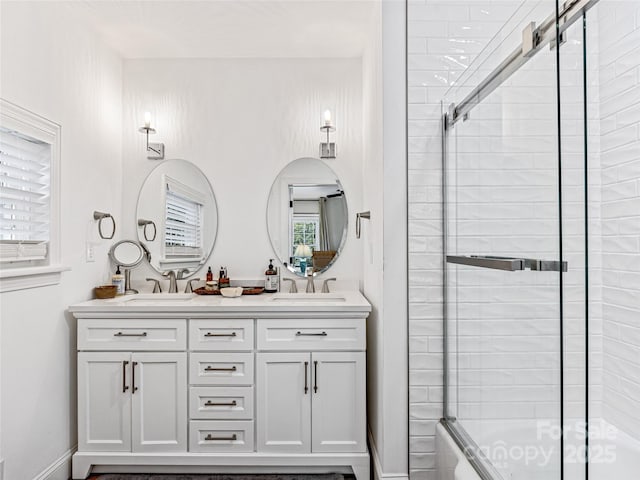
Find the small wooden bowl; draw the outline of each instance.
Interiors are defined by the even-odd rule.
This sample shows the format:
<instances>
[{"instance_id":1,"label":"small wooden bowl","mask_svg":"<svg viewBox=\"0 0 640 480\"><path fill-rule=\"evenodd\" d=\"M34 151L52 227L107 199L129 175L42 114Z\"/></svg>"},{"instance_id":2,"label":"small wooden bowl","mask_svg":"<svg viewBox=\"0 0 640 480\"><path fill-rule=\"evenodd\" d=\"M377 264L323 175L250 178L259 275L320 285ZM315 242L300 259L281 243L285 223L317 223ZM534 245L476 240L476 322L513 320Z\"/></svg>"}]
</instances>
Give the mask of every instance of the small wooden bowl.
<instances>
[{"instance_id":1,"label":"small wooden bowl","mask_svg":"<svg viewBox=\"0 0 640 480\"><path fill-rule=\"evenodd\" d=\"M114 298L117 293L117 285L103 285L94 288L95 298L100 299L105 299Z\"/></svg>"}]
</instances>

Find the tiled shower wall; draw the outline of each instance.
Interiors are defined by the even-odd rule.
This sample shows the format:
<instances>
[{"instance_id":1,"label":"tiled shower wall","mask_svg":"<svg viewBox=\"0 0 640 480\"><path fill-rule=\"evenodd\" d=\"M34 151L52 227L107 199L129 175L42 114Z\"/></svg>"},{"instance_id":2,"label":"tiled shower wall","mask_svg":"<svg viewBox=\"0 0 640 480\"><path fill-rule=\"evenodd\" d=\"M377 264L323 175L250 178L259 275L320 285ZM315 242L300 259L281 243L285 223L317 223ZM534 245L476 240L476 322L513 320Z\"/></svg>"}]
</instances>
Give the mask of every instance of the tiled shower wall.
<instances>
[{"instance_id":1,"label":"tiled shower wall","mask_svg":"<svg viewBox=\"0 0 640 480\"><path fill-rule=\"evenodd\" d=\"M598 6L602 34L600 38L600 86L602 186L603 273L604 369L603 415L605 420L640 440L640 319L640 11L640 2L632 0L603 0Z\"/></svg>"},{"instance_id":2,"label":"tiled shower wall","mask_svg":"<svg viewBox=\"0 0 640 480\"><path fill-rule=\"evenodd\" d=\"M639 43L640 5L631 1L604 0L608 14L603 20L603 35L595 46L595 9L592 16L588 65L590 69L589 104L590 209L591 333L592 373L591 416L600 417L600 387L602 368L601 312L604 307L605 324L604 355L605 372L612 373L605 383L605 417L622 428L625 420L632 419L631 430L639 431L637 400L640 396L639 353L640 263L639 179L640 103L638 52L629 49ZM440 102L450 87L514 10L516 1L410 1L408 10L409 98L409 168L410 330L410 466L412 479L435 479L434 431L436 423L442 415L442 383L441 188ZM581 227L582 132L575 128L581 121L579 88L581 37L576 33L575 52L569 54L571 46L563 47L563 158L566 163L564 217L574 224L565 227L565 254L574 267L566 278L568 286L579 287L565 291L566 354L565 359L568 406L578 419L583 411L584 373L584 338L582 274L579 269L583 258ZM600 174L600 139L602 143L602 178ZM547 410L553 413L554 405L550 402ZM605 268L602 274L599 267L603 261ZM603 122L597 122L601 109ZM602 230L604 246L599 241Z\"/></svg>"},{"instance_id":3,"label":"tiled shower wall","mask_svg":"<svg viewBox=\"0 0 640 480\"><path fill-rule=\"evenodd\" d=\"M466 1L444 0L408 0L408 69L409 203L409 257L410 417L410 471L412 480L431 480L436 478L435 463L435 426L442 415L443 383L442 360L442 281L441 168L440 102L450 87L505 22L518 3L513 1L470 0Z\"/></svg>"}]
</instances>

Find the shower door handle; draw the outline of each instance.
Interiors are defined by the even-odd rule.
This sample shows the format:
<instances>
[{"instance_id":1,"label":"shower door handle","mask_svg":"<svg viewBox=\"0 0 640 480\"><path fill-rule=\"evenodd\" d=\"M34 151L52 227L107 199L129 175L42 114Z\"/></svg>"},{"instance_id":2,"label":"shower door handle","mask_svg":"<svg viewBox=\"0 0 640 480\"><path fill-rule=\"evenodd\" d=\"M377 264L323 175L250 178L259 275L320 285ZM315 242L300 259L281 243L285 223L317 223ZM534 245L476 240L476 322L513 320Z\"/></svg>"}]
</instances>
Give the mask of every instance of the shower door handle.
<instances>
[{"instance_id":1,"label":"shower door handle","mask_svg":"<svg viewBox=\"0 0 640 480\"><path fill-rule=\"evenodd\" d=\"M508 257L472 255L468 256L448 256L446 258L447 263L451 263L478 267L508 271L516 271L528 269L534 271L560 271L561 267L563 272L567 272L568 268L567 262L562 262L550 260L532 259Z\"/></svg>"},{"instance_id":2,"label":"shower door handle","mask_svg":"<svg viewBox=\"0 0 640 480\"><path fill-rule=\"evenodd\" d=\"M470 255L472 256L446 256L447 263L452 263L471 266L508 271L525 270L525 264L523 259L516 258Z\"/></svg>"}]
</instances>

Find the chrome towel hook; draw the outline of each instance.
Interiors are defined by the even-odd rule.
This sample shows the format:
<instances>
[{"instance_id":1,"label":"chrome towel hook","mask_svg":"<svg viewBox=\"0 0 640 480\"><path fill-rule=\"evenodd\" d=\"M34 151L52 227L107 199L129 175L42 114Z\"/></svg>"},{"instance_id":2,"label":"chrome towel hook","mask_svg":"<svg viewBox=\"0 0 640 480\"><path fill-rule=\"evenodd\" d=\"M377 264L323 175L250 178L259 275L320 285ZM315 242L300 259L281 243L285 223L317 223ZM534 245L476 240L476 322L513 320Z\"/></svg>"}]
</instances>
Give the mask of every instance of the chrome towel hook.
<instances>
[{"instance_id":1,"label":"chrome towel hook","mask_svg":"<svg viewBox=\"0 0 640 480\"><path fill-rule=\"evenodd\" d=\"M116 223L114 217L110 213L106 213L97 211L94 211L93 216L94 220L98 221L98 226L99 234L102 239L113 239L116 229ZM105 236L102 230L102 221L106 218L111 219L112 225L112 231L110 236Z\"/></svg>"},{"instance_id":2,"label":"chrome towel hook","mask_svg":"<svg viewBox=\"0 0 640 480\"><path fill-rule=\"evenodd\" d=\"M364 212L360 212L356 214L356 238L360 239L361 235L361 219L370 219L371 215L370 211L366 211Z\"/></svg>"}]
</instances>

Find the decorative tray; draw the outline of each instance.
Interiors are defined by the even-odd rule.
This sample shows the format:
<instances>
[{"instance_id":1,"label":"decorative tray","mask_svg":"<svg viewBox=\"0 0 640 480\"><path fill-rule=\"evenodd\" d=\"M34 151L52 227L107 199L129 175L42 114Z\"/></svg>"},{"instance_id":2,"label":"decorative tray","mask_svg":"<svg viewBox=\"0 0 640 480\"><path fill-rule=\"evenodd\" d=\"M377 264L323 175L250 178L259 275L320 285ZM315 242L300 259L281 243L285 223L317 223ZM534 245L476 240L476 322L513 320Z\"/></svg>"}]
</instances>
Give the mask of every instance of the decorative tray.
<instances>
[{"instance_id":1,"label":"decorative tray","mask_svg":"<svg viewBox=\"0 0 640 480\"><path fill-rule=\"evenodd\" d=\"M264 287L243 287L243 295L256 295L264 293ZM221 295L220 291L219 289L209 290L205 289L205 287L201 287L192 291L199 295Z\"/></svg>"}]
</instances>

